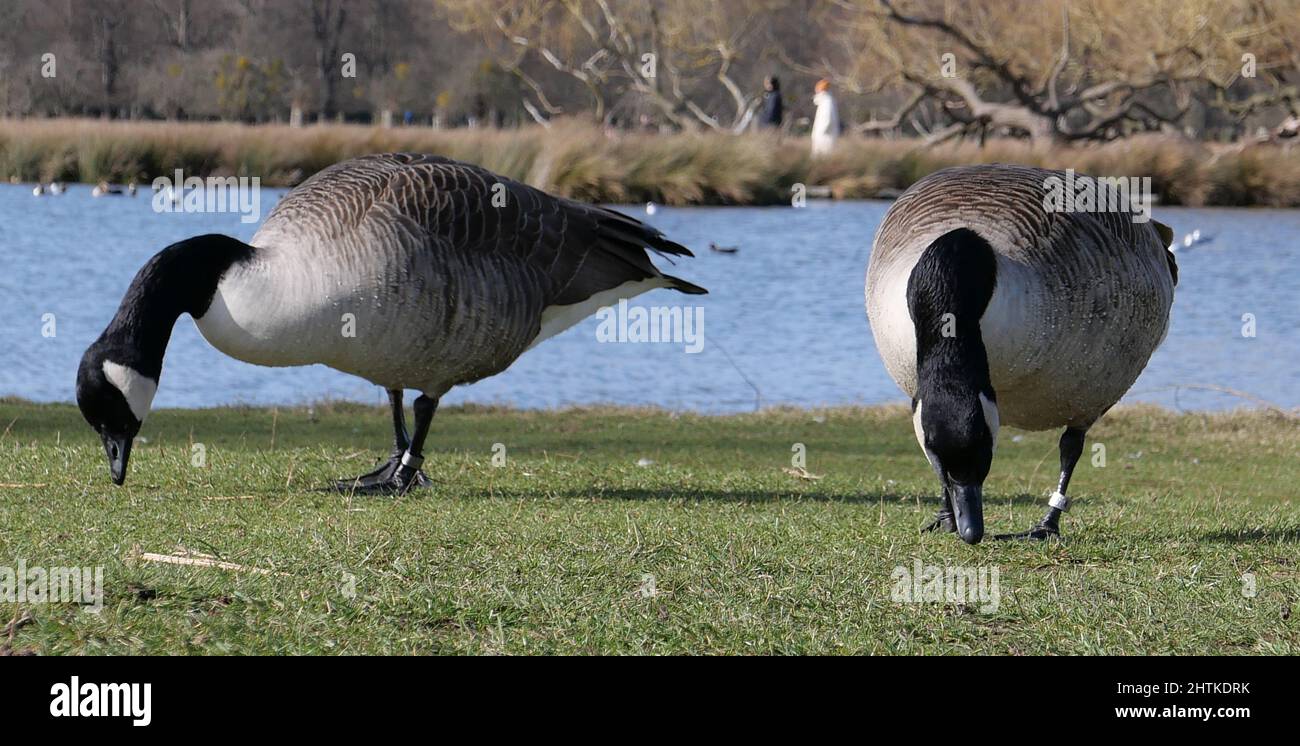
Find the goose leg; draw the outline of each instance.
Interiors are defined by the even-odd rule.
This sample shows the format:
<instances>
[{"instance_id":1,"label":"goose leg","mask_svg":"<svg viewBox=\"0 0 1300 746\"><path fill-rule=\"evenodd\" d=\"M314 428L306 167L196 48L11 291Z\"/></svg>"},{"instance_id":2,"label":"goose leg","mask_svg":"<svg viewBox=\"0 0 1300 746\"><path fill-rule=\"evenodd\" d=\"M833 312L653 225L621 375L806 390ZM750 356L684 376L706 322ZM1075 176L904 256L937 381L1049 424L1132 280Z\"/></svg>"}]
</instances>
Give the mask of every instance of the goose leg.
<instances>
[{"instance_id":1,"label":"goose leg","mask_svg":"<svg viewBox=\"0 0 1300 746\"><path fill-rule=\"evenodd\" d=\"M1049 500L1049 507L1045 515L1034 528L1026 532L1014 534L998 535L996 539L1044 539L1050 536L1060 536L1059 520L1062 513L1068 511L1069 501L1067 491L1073 472L1082 453L1086 434L1086 428L1068 427L1059 440L1061 472L1057 490Z\"/></svg>"},{"instance_id":2,"label":"goose leg","mask_svg":"<svg viewBox=\"0 0 1300 746\"><path fill-rule=\"evenodd\" d=\"M394 433L394 441L393 452L388 460L371 471L356 478L338 481L335 486L339 491L365 493L393 491L389 485L400 465L402 456L409 446L410 440L407 432L403 402L403 391L399 389L388 390ZM421 473L417 473L420 485L428 484L428 479Z\"/></svg>"},{"instance_id":3,"label":"goose leg","mask_svg":"<svg viewBox=\"0 0 1300 746\"><path fill-rule=\"evenodd\" d=\"M391 489L398 494L404 494L413 487L424 486L430 483L420 470L424 459L422 452L437 406L438 400L421 394L414 403L415 429L407 449L400 459L400 463L389 484Z\"/></svg>"},{"instance_id":4,"label":"goose leg","mask_svg":"<svg viewBox=\"0 0 1300 746\"><path fill-rule=\"evenodd\" d=\"M939 532L943 533L956 532L956 521L952 501L952 494L949 488L947 480L937 461L932 461L931 464L941 485L941 492L943 504L933 520L923 528L921 532Z\"/></svg>"},{"instance_id":5,"label":"goose leg","mask_svg":"<svg viewBox=\"0 0 1300 746\"><path fill-rule=\"evenodd\" d=\"M953 511L950 492L946 486L943 489L943 506L937 513L934 520L922 529L923 532L956 532L955 517Z\"/></svg>"}]
</instances>

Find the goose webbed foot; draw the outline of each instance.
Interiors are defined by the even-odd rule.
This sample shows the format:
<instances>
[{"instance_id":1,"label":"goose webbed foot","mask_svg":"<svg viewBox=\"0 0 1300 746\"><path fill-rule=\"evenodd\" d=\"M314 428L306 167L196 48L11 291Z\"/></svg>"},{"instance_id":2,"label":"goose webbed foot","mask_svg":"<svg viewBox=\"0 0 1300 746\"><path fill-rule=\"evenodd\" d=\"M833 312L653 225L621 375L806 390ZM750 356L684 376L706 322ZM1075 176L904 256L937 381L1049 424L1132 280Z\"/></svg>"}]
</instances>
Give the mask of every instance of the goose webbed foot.
<instances>
[{"instance_id":1,"label":"goose webbed foot","mask_svg":"<svg viewBox=\"0 0 1300 746\"><path fill-rule=\"evenodd\" d=\"M1059 511L1054 508L1049 508L1048 514L1034 527L1027 531L1016 533L996 535L995 540L1045 540L1049 538L1060 538Z\"/></svg>"},{"instance_id":2,"label":"goose webbed foot","mask_svg":"<svg viewBox=\"0 0 1300 746\"><path fill-rule=\"evenodd\" d=\"M1059 527L1050 525L1044 522L1041 522L1033 528L1027 531L1015 533L996 535L994 538L998 540L1045 540L1052 537L1060 539L1060 534Z\"/></svg>"},{"instance_id":3,"label":"goose webbed foot","mask_svg":"<svg viewBox=\"0 0 1300 746\"><path fill-rule=\"evenodd\" d=\"M932 521L922 529L922 532L939 532L943 533L956 532L956 525L954 515L951 510L941 509Z\"/></svg>"},{"instance_id":4,"label":"goose webbed foot","mask_svg":"<svg viewBox=\"0 0 1300 746\"><path fill-rule=\"evenodd\" d=\"M355 478L336 482L336 489L341 492L356 494L370 494L401 495L412 489L431 486L432 482L422 470L402 464L403 452L397 452L386 462L370 472Z\"/></svg>"}]
</instances>

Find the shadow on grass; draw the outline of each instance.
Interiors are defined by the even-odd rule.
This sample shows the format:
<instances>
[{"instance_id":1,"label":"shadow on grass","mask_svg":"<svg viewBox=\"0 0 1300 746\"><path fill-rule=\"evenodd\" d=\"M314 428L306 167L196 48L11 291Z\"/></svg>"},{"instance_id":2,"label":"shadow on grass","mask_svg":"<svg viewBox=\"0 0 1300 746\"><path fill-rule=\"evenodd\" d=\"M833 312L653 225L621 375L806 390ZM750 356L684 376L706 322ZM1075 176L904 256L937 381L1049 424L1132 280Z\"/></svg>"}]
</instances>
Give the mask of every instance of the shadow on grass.
<instances>
[{"instance_id":1,"label":"shadow on grass","mask_svg":"<svg viewBox=\"0 0 1300 746\"><path fill-rule=\"evenodd\" d=\"M817 491L755 490L725 490L678 488L640 489L605 488L595 491L570 490L561 493L564 497L574 499L601 499L639 501L652 500L680 500L746 503L762 503L780 501L804 501L875 505L880 503L904 505L916 505L918 497L891 493L837 493ZM989 502L1004 506L1009 502L1016 505L1023 505L1039 503L1046 504L1045 499L1038 495L1020 494L1009 498L999 497ZM937 508L941 501L939 495L926 495L919 498L921 504ZM498 491L497 497L531 497L528 493Z\"/></svg>"},{"instance_id":2,"label":"shadow on grass","mask_svg":"<svg viewBox=\"0 0 1300 746\"><path fill-rule=\"evenodd\" d=\"M1289 526L1291 527L1271 528L1258 527L1246 529L1222 530L1203 535L1200 540L1208 542L1233 544L1254 543L1300 543L1300 526Z\"/></svg>"}]
</instances>

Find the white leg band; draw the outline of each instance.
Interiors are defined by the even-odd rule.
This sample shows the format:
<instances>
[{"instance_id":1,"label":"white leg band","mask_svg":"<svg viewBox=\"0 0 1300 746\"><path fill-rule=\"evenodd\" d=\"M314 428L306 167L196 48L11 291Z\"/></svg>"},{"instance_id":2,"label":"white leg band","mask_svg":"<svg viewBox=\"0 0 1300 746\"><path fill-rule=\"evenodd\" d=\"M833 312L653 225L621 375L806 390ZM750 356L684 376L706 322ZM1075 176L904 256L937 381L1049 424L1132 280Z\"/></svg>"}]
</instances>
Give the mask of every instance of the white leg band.
<instances>
[{"instance_id":1,"label":"white leg band","mask_svg":"<svg viewBox=\"0 0 1300 746\"><path fill-rule=\"evenodd\" d=\"M1068 512L1070 501L1069 497L1057 491L1052 494L1049 499L1049 506L1057 509L1063 512Z\"/></svg>"},{"instance_id":2,"label":"white leg band","mask_svg":"<svg viewBox=\"0 0 1300 746\"><path fill-rule=\"evenodd\" d=\"M422 465L424 458L420 456L415 456L408 450L403 455L401 459L401 465L418 470Z\"/></svg>"}]
</instances>

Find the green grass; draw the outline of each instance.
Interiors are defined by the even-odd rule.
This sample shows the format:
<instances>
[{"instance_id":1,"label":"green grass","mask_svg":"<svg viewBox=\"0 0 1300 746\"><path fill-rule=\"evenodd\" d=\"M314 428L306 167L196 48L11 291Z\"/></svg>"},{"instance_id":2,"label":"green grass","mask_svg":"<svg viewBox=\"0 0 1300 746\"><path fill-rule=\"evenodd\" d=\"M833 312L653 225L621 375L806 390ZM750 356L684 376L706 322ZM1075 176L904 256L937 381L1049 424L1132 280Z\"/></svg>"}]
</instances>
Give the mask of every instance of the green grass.
<instances>
[{"instance_id":1,"label":"green grass","mask_svg":"<svg viewBox=\"0 0 1300 746\"><path fill-rule=\"evenodd\" d=\"M0 642L7 653L729 653L1162 654L1300 653L1300 623L1292 612L1300 592L1300 518L1295 505L1300 443L1294 418L1262 412L1178 415L1155 409L1123 409L1102 420L1089 442L1105 445L1107 466L1080 465L1064 542L962 544L953 536L918 533L936 509L935 483L901 408L772 411L714 418L625 408L526 412L450 407L436 418L427 470L436 488L401 498L343 496L319 490L332 479L367 471L387 450L387 417L378 409L349 405L274 410L241 408L155 412L141 434L125 488L110 485L101 447L72 406L0 403L0 566L104 566L106 593L99 614L68 604L0 604L0 630L10 619L30 617ZM986 495L989 533L1028 528L1039 516L1056 475L1055 434L1003 432ZM890 600L895 566L931 565L999 568L1000 604L991 614L962 603L900 603ZM277 574L155 564L138 560L138 552L171 553L178 545ZM794 443L805 443L811 482L786 473ZM192 442L206 446L207 467L191 466ZM493 443L505 444L507 464L492 466ZM1254 574L1256 594L1243 596L1243 573ZM655 594L642 593L646 575L654 576Z\"/></svg>"}]
</instances>

